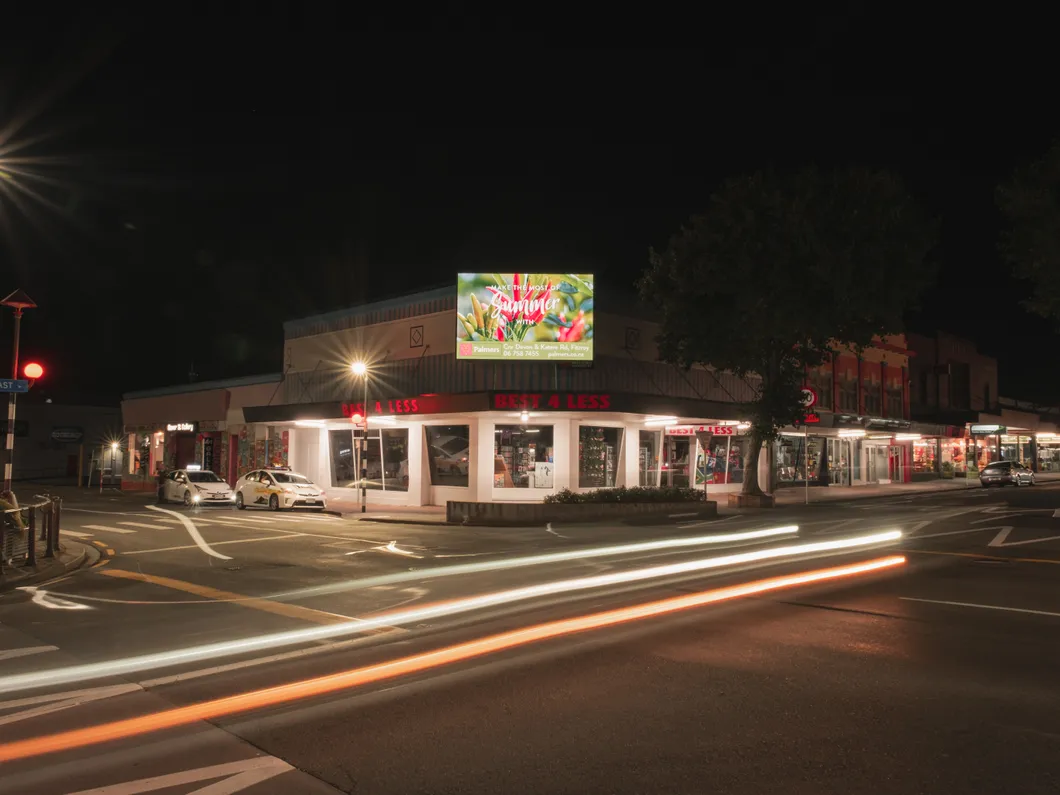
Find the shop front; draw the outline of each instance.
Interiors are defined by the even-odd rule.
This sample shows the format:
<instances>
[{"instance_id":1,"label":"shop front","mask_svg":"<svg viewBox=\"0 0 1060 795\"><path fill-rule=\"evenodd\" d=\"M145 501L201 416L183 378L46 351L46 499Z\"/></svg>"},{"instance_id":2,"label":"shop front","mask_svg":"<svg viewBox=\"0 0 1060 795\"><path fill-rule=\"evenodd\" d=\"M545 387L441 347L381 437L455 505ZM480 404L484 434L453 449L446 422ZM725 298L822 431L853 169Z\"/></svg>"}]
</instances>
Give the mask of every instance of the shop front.
<instances>
[{"instance_id":1,"label":"shop front","mask_svg":"<svg viewBox=\"0 0 1060 795\"><path fill-rule=\"evenodd\" d=\"M686 412L705 406L703 401L668 400L657 396L566 392L515 393L483 392L388 398L361 402L277 405L245 408L249 430L265 425L281 430L289 438L289 465L326 489L332 498L359 499L362 467L366 472L367 501L372 504L443 505L450 500L483 501L538 501L563 489L579 491L626 486L705 487L709 492L740 489L748 440L740 433L748 427L734 418L698 417Z\"/></svg>"}]
</instances>

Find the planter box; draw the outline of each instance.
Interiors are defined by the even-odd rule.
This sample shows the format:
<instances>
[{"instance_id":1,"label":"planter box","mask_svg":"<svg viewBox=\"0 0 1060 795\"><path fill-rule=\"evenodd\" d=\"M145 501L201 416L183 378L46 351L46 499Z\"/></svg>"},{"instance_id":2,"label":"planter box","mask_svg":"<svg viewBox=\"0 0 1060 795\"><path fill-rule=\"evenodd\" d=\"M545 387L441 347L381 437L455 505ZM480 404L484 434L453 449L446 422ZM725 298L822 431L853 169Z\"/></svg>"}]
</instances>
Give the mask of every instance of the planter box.
<instances>
[{"instance_id":1,"label":"planter box","mask_svg":"<svg viewBox=\"0 0 1060 795\"><path fill-rule=\"evenodd\" d=\"M728 503L729 507L749 508L771 508L775 507L775 498L771 495L746 495L738 493L732 493L728 495Z\"/></svg>"},{"instance_id":2,"label":"planter box","mask_svg":"<svg viewBox=\"0 0 1060 795\"><path fill-rule=\"evenodd\" d=\"M558 504L503 502L477 502L447 501L446 518L448 523L499 526L520 526L543 525L550 522L571 523L617 520L681 517L694 518L713 518L717 516L717 503L712 501L675 503L614 503Z\"/></svg>"}]
</instances>

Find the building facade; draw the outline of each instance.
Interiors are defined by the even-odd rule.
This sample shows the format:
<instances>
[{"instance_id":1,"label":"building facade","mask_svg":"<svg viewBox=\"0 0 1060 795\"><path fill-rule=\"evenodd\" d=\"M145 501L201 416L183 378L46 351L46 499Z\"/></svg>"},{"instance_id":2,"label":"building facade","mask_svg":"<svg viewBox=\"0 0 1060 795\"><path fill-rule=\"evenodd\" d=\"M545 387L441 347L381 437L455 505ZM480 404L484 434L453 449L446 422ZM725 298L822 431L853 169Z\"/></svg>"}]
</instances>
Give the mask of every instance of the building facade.
<instances>
[{"instance_id":1,"label":"building facade","mask_svg":"<svg viewBox=\"0 0 1060 795\"><path fill-rule=\"evenodd\" d=\"M641 485L694 486L718 494L741 489L749 444L744 406L755 397L757 381L708 368L684 370L659 361L654 340L658 329L636 305L595 312L593 362L471 361L457 358L455 290L441 289L285 323L283 374L128 394L122 404L129 444L140 450L143 466L128 471L130 487L160 466L175 467L194 461L233 482L241 473L269 464L285 464L303 473L336 496L354 498L364 463L371 504L444 505L447 500L535 501L564 488L575 490ZM805 424L784 430L772 456L761 456L759 478L764 485L775 471L775 487L901 482L911 479L916 432L909 418L909 352L901 335L882 340L865 352L841 351L828 364L806 375L809 404ZM366 456L360 460L360 417L367 417ZM351 372L353 362L367 363L367 379Z\"/></svg>"}]
</instances>

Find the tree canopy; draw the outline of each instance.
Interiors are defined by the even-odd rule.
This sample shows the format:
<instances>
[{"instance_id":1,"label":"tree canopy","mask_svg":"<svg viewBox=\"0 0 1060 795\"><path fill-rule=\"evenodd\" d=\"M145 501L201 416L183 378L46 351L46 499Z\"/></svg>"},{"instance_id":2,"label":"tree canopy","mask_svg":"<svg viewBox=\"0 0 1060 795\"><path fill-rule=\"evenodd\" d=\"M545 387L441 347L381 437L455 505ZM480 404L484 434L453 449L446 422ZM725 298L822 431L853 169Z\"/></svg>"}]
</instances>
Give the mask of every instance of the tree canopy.
<instances>
[{"instance_id":1,"label":"tree canopy","mask_svg":"<svg viewBox=\"0 0 1060 795\"><path fill-rule=\"evenodd\" d=\"M762 378L757 400L748 407L754 437L743 490L758 493L757 462L761 441L774 439L779 428L802 419L800 392L806 368L820 365L839 344L865 348L877 337L903 329L903 315L935 276L929 258L936 239L936 225L924 216L897 177L884 171L853 168L828 172L808 168L792 174L760 172L728 180L711 196L706 210L675 234L663 251L650 251L650 266L639 284L642 296L660 319L659 352L663 359L685 367L698 364Z\"/></svg>"},{"instance_id":2,"label":"tree canopy","mask_svg":"<svg viewBox=\"0 0 1060 795\"><path fill-rule=\"evenodd\" d=\"M1060 140L1049 149L1043 158L1014 172L1008 180L998 187L996 195L997 203L1006 222L1000 241L1001 254L1012 267L1015 275L1030 282L1034 293L1026 304L1028 309L1042 316L1060 320Z\"/></svg>"}]
</instances>

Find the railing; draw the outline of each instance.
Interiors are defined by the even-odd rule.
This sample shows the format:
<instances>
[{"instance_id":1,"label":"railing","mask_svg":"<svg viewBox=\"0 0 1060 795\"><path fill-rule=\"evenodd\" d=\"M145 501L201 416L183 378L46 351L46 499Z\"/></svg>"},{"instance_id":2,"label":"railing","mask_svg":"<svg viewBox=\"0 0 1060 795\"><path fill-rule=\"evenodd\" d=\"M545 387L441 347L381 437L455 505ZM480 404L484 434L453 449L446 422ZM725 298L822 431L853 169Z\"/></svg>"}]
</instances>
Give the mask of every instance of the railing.
<instances>
[{"instance_id":1,"label":"railing","mask_svg":"<svg viewBox=\"0 0 1060 795\"><path fill-rule=\"evenodd\" d=\"M0 519L0 574L4 574L4 566L24 557L26 566L36 566L39 551L45 559L54 558L59 550L59 538L62 507L62 498L46 495L35 495L33 504L3 510Z\"/></svg>"}]
</instances>

